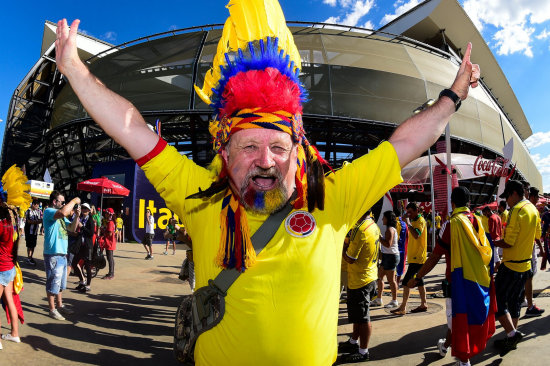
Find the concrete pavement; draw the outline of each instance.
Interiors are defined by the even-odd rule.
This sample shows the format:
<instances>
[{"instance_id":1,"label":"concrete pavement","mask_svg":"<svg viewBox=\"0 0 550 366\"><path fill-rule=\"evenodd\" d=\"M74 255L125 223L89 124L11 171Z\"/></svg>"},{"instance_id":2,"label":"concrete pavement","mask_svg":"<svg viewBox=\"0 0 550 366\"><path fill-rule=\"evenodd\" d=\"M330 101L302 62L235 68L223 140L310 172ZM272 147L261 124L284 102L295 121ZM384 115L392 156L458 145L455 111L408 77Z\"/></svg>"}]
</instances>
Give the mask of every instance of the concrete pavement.
<instances>
[{"instance_id":1,"label":"concrete pavement","mask_svg":"<svg viewBox=\"0 0 550 366\"><path fill-rule=\"evenodd\" d=\"M92 282L92 291L86 295L74 291L76 277L69 277L68 288L64 293L65 304L76 312L64 321L55 321L48 316L45 294L45 276L41 252L43 237L39 236L36 259L39 264L34 268L26 263L24 242L19 246L20 260L25 282L21 298L25 315L25 324L20 326L21 344L2 341L4 350L0 350L0 365L122 365L177 365L172 354L173 320L175 311L182 295L191 293L188 284L176 278L185 253L180 246L175 255L162 255L165 245L154 245L155 255L153 260L144 260L145 252L141 244L119 244L115 256L115 279L101 280L108 270L104 268ZM370 346L371 364L384 365L449 365L454 363L450 355L441 360L436 348L437 340L445 335L444 298L430 298L428 313L395 317L382 307L372 309L373 331ZM533 366L549 364L544 358L545 345L550 343L550 297L546 297L550 284L550 272L540 272L535 278L535 290L544 292L536 298L536 303L547 310L543 317L520 320L520 328L527 336L516 350L501 358L492 345L496 337L502 337L502 330L498 326L496 336L491 340L485 352L472 360L475 365L526 365ZM338 341L346 340L350 332L345 305L341 304L339 319ZM444 264L440 263L427 279L427 288L436 294L443 275ZM10 332L4 314L0 314L2 321L2 333ZM412 298L409 304L414 307L418 299Z\"/></svg>"}]
</instances>

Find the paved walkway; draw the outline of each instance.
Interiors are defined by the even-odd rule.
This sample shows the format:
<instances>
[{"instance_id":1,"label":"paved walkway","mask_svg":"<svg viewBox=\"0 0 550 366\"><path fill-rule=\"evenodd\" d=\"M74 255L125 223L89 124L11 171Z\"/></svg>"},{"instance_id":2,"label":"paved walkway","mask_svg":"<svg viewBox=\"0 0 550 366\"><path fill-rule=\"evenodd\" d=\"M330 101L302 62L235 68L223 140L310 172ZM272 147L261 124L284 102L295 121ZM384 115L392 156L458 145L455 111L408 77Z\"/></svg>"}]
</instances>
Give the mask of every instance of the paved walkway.
<instances>
[{"instance_id":1,"label":"paved walkway","mask_svg":"<svg viewBox=\"0 0 550 366\"><path fill-rule=\"evenodd\" d=\"M20 294L27 321L20 328L21 344L2 341L4 349L0 351L0 365L136 365L177 365L172 354L173 319L176 308L182 295L190 293L188 284L180 281L177 277L185 252L180 250L174 255L161 255L164 245L154 245L155 257L152 261L144 261L145 253L141 244L119 244L115 254L116 270L115 279L110 281L99 279L107 272L104 268L92 282L92 292L83 294L68 289L64 294L67 306L74 310L75 314L67 317L67 321L56 321L48 317L45 294L45 276L41 253L43 237L39 236L36 259L38 263L35 269L21 260L25 283L24 291ZM370 349L373 361L368 364L387 365L451 365L453 361L449 354L444 360L439 357L435 345L437 341L445 332L444 299L432 297L429 301L431 312L424 314L407 315L398 319L382 308L374 308L372 312L373 328ZM548 310L542 318L520 319L520 329L528 335L518 348L501 359L490 341L487 350L473 360L476 365L524 365L535 366L548 364L543 358L545 345L550 344L550 299L545 293L536 299L538 305ZM352 327L347 322L345 305L341 304L338 334L340 341L346 339ZM434 275L428 277L427 289L436 293L444 268L443 262L436 267ZM535 277L535 289L547 291L550 287L550 272L543 272ZM9 332L4 315L0 314L2 321L2 333ZM75 288L76 277L69 277L69 289ZM24 254L25 248L23 243L20 247L20 254ZM502 337L502 332L499 326L496 337ZM417 299L411 298L410 306L414 306Z\"/></svg>"}]
</instances>

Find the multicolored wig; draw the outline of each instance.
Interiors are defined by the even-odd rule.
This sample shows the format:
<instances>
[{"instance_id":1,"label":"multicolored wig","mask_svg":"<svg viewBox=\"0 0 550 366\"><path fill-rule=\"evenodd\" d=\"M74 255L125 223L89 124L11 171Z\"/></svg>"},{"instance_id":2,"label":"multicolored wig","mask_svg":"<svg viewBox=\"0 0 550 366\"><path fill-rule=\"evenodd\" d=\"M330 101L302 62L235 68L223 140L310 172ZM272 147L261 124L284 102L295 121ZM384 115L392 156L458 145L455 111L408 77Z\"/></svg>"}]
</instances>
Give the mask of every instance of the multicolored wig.
<instances>
[{"instance_id":1,"label":"multicolored wig","mask_svg":"<svg viewBox=\"0 0 550 366\"><path fill-rule=\"evenodd\" d=\"M305 136L302 119L302 105L307 99L307 93L299 79L301 59L279 4L276 0L231 0L227 6L230 14L224 26L212 67L207 73L202 88L195 86L195 90L201 99L215 110L215 115L208 128L213 138L213 147L217 154L210 167L218 178L209 189L191 197L195 198L211 195L226 189L226 195L223 201L221 216L222 234L217 262L221 267L234 268L243 271L255 262L255 253L252 246L244 208L228 187L228 174L220 154L233 133L246 129L265 128L288 133L297 147L296 199L292 203L297 210L306 207L311 211L324 208L324 172L322 164L328 165L314 146L310 144Z\"/></svg>"}]
</instances>

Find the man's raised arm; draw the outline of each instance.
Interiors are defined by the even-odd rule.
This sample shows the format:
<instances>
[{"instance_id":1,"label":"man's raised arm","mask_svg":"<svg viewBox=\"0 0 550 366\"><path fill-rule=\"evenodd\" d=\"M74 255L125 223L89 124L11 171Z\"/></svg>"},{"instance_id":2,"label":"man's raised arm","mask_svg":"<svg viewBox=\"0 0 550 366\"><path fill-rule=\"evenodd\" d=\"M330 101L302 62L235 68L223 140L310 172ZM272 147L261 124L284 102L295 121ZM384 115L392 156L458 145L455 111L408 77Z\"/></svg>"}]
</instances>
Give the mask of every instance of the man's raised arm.
<instances>
[{"instance_id":1,"label":"man's raised arm","mask_svg":"<svg viewBox=\"0 0 550 366\"><path fill-rule=\"evenodd\" d=\"M57 68L68 80L72 88L88 113L101 128L119 144L126 149L130 156L135 160L141 158L152 150L158 141L158 136L151 131L135 106L126 99L111 91L98 79L92 74L80 59L77 52L76 41L79 20L73 21L69 30L66 19L57 22L56 57Z\"/></svg>"},{"instance_id":2,"label":"man's raised arm","mask_svg":"<svg viewBox=\"0 0 550 366\"><path fill-rule=\"evenodd\" d=\"M434 105L418 114L411 117L401 124L392 135L388 141L394 146L397 153L401 167L405 166L410 162L419 156L437 141L455 110L455 104L450 98L445 96L438 99ZM462 100L466 99L468 95L469 87L477 87L480 74L480 69L478 65L470 63L470 57L472 45L469 43L463 58L462 63L455 79L450 89Z\"/></svg>"}]
</instances>

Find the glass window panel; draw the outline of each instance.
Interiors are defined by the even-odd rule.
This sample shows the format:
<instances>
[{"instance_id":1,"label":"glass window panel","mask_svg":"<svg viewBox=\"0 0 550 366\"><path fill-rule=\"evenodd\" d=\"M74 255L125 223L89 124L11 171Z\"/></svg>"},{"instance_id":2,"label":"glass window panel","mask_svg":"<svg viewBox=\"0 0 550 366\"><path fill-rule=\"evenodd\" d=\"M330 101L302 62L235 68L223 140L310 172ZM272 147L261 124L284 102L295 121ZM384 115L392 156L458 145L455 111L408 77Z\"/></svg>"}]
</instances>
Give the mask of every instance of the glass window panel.
<instances>
[{"instance_id":1,"label":"glass window panel","mask_svg":"<svg viewBox=\"0 0 550 366\"><path fill-rule=\"evenodd\" d=\"M340 116L347 116L387 122L399 123L411 115L413 110L426 101L426 96L424 82L419 79L381 71L339 66L331 66L331 74L334 114Z\"/></svg>"},{"instance_id":2,"label":"glass window panel","mask_svg":"<svg viewBox=\"0 0 550 366\"><path fill-rule=\"evenodd\" d=\"M326 51L329 64L333 65L350 66L359 68L379 70L388 72L401 74L417 78L422 78L406 51L403 45L386 42L381 40L356 37L347 37L341 36L323 35L322 40Z\"/></svg>"}]
</instances>

